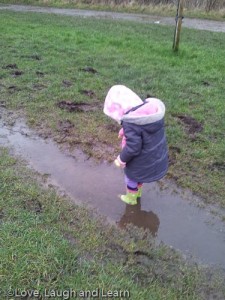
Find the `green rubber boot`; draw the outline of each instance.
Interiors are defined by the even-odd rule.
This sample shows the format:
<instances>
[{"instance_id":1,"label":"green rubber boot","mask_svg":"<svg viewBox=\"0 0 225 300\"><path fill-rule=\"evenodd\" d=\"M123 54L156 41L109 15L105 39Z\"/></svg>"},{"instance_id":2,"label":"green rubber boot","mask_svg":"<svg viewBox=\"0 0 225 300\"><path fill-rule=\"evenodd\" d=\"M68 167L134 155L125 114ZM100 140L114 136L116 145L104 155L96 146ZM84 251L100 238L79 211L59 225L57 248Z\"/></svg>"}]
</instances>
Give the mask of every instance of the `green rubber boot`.
<instances>
[{"instance_id":1,"label":"green rubber boot","mask_svg":"<svg viewBox=\"0 0 225 300\"><path fill-rule=\"evenodd\" d=\"M122 195L121 194L120 199L127 204L132 205L136 205L137 203L137 196L138 192L135 193L127 191L127 194L126 195Z\"/></svg>"},{"instance_id":2,"label":"green rubber boot","mask_svg":"<svg viewBox=\"0 0 225 300\"><path fill-rule=\"evenodd\" d=\"M139 185L138 187L137 198L141 198L142 194L142 189L143 185Z\"/></svg>"}]
</instances>

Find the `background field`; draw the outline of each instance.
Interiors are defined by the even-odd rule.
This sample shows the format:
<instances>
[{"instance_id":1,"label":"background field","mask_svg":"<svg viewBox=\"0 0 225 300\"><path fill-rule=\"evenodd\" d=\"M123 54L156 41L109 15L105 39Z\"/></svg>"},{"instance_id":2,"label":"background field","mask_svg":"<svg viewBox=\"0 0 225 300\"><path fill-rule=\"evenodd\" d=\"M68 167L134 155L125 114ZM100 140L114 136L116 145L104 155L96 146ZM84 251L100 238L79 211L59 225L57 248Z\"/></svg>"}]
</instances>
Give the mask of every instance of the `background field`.
<instances>
[{"instance_id":1,"label":"background field","mask_svg":"<svg viewBox=\"0 0 225 300\"><path fill-rule=\"evenodd\" d=\"M120 83L127 85L143 98L152 95L164 100L167 108L166 129L170 152L170 169L168 175L184 187L189 187L204 197L206 201L224 206L224 134L225 130L224 101L224 68L225 40L223 34L183 29L179 54L172 53L173 28L124 22L52 16L48 15L15 13L0 11L0 106L27 118L27 122L46 138L50 137L71 147L79 146L86 152L100 160L105 159L112 162L119 150L117 132L119 127L103 115L102 109L105 96L110 86ZM224 277L197 265L187 265L178 254L163 245L157 246L151 236L132 227L125 233L94 219L88 210L69 204L68 199L61 198L51 189L46 190L39 185L44 179L27 170L23 164L10 156L6 149L0 148L0 217L1 229L0 250L1 288L5 298L5 290L16 288L30 290L59 289L91 290L100 287L106 290L123 289L131 291L131 299L213 299L224 299Z\"/></svg>"}]
</instances>

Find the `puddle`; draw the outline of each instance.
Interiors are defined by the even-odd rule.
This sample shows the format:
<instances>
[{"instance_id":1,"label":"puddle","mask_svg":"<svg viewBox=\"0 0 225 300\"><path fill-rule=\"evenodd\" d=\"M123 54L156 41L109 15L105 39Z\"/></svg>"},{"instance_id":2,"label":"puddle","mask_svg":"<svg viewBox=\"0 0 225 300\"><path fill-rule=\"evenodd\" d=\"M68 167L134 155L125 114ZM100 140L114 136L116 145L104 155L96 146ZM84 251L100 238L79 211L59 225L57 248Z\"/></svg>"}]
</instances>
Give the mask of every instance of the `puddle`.
<instances>
[{"instance_id":1,"label":"puddle","mask_svg":"<svg viewBox=\"0 0 225 300\"><path fill-rule=\"evenodd\" d=\"M87 159L81 152L76 151L72 154L68 153L64 153L51 141L43 140L30 130L26 126L23 122L17 121L13 127L7 127L1 120L0 125L0 145L11 147L15 153L26 159L30 166L42 174L49 174L49 182L57 186L68 194L78 204L83 204L91 207L95 209L101 214L107 217L109 221L117 224L122 227L129 223L132 223L139 227L148 228L159 242L162 241L176 249L181 251L184 255L204 264L219 266L225 268L225 224L221 222L207 210L198 207L189 201L191 196L187 193L182 193L171 184L165 181L159 183L145 184L143 188L143 195L139 204L133 207L126 205L120 201L117 195L125 191L122 170L106 163L98 164L90 159ZM42 209L38 206L33 208L35 211Z\"/></svg>"}]
</instances>

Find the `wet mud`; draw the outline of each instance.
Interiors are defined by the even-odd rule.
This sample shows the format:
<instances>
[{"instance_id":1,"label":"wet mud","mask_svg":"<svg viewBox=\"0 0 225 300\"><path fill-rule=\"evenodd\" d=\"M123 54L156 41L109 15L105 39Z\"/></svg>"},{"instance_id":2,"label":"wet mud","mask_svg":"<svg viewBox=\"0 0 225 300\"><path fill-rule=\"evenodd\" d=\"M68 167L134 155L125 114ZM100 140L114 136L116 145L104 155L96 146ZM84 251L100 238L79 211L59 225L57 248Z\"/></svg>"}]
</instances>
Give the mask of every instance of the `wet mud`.
<instances>
[{"instance_id":1,"label":"wet mud","mask_svg":"<svg viewBox=\"0 0 225 300\"><path fill-rule=\"evenodd\" d=\"M121 125L120 127L117 123L111 123L106 125L106 129L110 131L111 132L117 132L121 129Z\"/></svg>"},{"instance_id":2,"label":"wet mud","mask_svg":"<svg viewBox=\"0 0 225 300\"><path fill-rule=\"evenodd\" d=\"M214 170L221 171L225 172L225 162L216 162L212 164L209 166L209 169L213 171Z\"/></svg>"},{"instance_id":3,"label":"wet mud","mask_svg":"<svg viewBox=\"0 0 225 300\"><path fill-rule=\"evenodd\" d=\"M7 70L11 70L11 74L13 77L17 77L22 75L23 73L23 71L19 70L18 69L18 68L17 64L11 63L13 64L9 64L7 65L2 67L2 68Z\"/></svg>"},{"instance_id":4,"label":"wet mud","mask_svg":"<svg viewBox=\"0 0 225 300\"><path fill-rule=\"evenodd\" d=\"M169 164L172 165L176 163L177 162L177 158L180 153L181 153L181 149L179 147L171 146L169 148Z\"/></svg>"},{"instance_id":5,"label":"wet mud","mask_svg":"<svg viewBox=\"0 0 225 300\"><path fill-rule=\"evenodd\" d=\"M44 73L40 71L36 71L36 75L41 76L39 77L44 77L45 74Z\"/></svg>"},{"instance_id":6,"label":"wet mud","mask_svg":"<svg viewBox=\"0 0 225 300\"><path fill-rule=\"evenodd\" d=\"M0 107L5 108L6 106L6 102L4 101L0 101Z\"/></svg>"},{"instance_id":7,"label":"wet mud","mask_svg":"<svg viewBox=\"0 0 225 300\"><path fill-rule=\"evenodd\" d=\"M16 70L14 71L10 74L14 77L21 76L23 73L24 72L20 70Z\"/></svg>"},{"instance_id":8,"label":"wet mud","mask_svg":"<svg viewBox=\"0 0 225 300\"><path fill-rule=\"evenodd\" d=\"M195 119L193 117L186 115L177 115L177 118L185 125L186 129L189 134L195 134L201 132L203 129L203 125Z\"/></svg>"},{"instance_id":9,"label":"wet mud","mask_svg":"<svg viewBox=\"0 0 225 300\"><path fill-rule=\"evenodd\" d=\"M58 131L63 133L67 133L69 134L71 129L74 128L74 124L70 121L68 120L64 120L66 121L59 121L57 125L57 127Z\"/></svg>"},{"instance_id":10,"label":"wet mud","mask_svg":"<svg viewBox=\"0 0 225 300\"><path fill-rule=\"evenodd\" d=\"M70 196L76 204L86 206L106 218L109 222L125 229L130 223L136 226L150 231L159 243L162 242L180 251L185 256L201 263L225 268L225 225L216 215L212 215L208 209L200 208L201 201L187 191L180 190L168 180L162 180L157 183L145 184L143 188L143 195L136 206L126 205L119 199L118 195L125 192L125 187L123 175L123 171L108 163L98 163L90 159L77 149L72 152L60 149L53 141L42 139L27 127L23 121L16 121L13 126L7 125L0 119L0 145L9 147L13 153L20 156L27 161L29 166L46 177L46 181L49 186L54 186L60 191ZM40 214L42 209L37 200L33 198L33 201L25 204L26 208ZM60 130L67 132L74 126L69 120L58 124ZM145 256L136 254L140 258L146 260ZM174 149L178 154L180 149ZM121 253L122 260L125 253Z\"/></svg>"},{"instance_id":11,"label":"wet mud","mask_svg":"<svg viewBox=\"0 0 225 300\"><path fill-rule=\"evenodd\" d=\"M38 214L42 213L43 209L42 208L42 204L36 199L28 199L30 200L24 201L23 205L24 209L31 211L37 214Z\"/></svg>"},{"instance_id":12,"label":"wet mud","mask_svg":"<svg viewBox=\"0 0 225 300\"><path fill-rule=\"evenodd\" d=\"M83 67L85 68L81 68L80 70L86 72L93 73L94 74L98 73L97 70L93 69L95 68L89 67Z\"/></svg>"},{"instance_id":13,"label":"wet mud","mask_svg":"<svg viewBox=\"0 0 225 300\"><path fill-rule=\"evenodd\" d=\"M58 108L64 109L70 112L83 112L94 111L98 111L99 109L99 103L93 103L91 104L83 102L77 103L78 102L66 101L61 101L56 104Z\"/></svg>"},{"instance_id":14,"label":"wet mud","mask_svg":"<svg viewBox=\"0 0 225 300\"><path fill-rule=\"evenodd\" d=\"M7 88L9 93L13 93L17 92L21 90L18 86L14 85L12 85Z\"/></svg>"},{"instance_id":15,"label":"wet mud","mask_svg":"<svg viewBox=\"0 0 225 300\"><path fill-rule=\"evenodd\" d=\"M73 84L71 81L67 80L63 80L62 83L64 87L68 87L67 88L72 86Z\"/></svg>"},{"instance_id":16,"label":"wet mud","mask_svg":"<svg viewBox=\"0 0 225 300\"><path fill-rule=\"evenodd\" d=\"M91 98L95 96L95 95L94 91L90 90L80 90L80 93L88 96Z\"/></svg>"},{"instance_id":17,"label":"wet mud","mask_svg":"<svg viewBox=\"0 0 225 300\"><path fill-rule=\"evenodd\" d=\"M38 55L23 55L19 57L29 59L36 60L41 60L41 57Z\"/></svg>"},{"instance_id":18,"label":"wet mud","mask_svg":"<svg viewBox=\"0 0 225 300\"><path fill-rule=\"evenodd\" d=\"M3 69L18 69L17 65L15 64L9 64L5 66L3 66Z\"/></svg>"},{"instance_id":19,"label":"wet mud","mask_svg":"<svg viewBox=\"0 0 225 300\"><path fill-rule=\"evenodd\" d=\"M47 88L47 86L43 84L33 84L32 87L33 90L42 90L46 88Z\"/></svg>"}]
</instances>

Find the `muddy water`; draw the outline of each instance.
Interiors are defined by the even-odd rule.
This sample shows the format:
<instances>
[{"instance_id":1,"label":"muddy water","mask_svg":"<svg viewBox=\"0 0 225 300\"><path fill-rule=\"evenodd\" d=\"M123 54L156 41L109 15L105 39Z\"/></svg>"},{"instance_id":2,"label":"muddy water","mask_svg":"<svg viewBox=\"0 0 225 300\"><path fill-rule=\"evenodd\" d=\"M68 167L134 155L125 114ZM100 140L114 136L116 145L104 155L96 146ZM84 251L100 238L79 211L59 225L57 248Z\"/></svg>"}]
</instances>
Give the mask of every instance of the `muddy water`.
<instances>
[{"instance_id":1,"label":"muddy water","mask_svg":"<svg viewBox=\"0 0 225 300\"><path fill-rule=\"evenodd\" d=\"M170 183L163 181L159 183L145 184L142 198L137 206L129 206L122 203L117 195L125 190L122 170L108 164L99 164L87 158L80 152L67 153L63 152L51 141L47 141L43 140L30 130L26 126L23 122L18 122L12 127L8 127L1 122L0 125L0 144L11 148L14 153L21 156L26 159L30 166L42 174L49 174L49 181L71 196L75 203L88 206L107 218L110 222L117 223L119 227L124 227L127 223L132 223L139 227L148 228L157 239L181 251L184 255L204 264L215 265L225 268L225 225L209 212L196 206L193 202L188 201L192 196L188 193L183 193L178 190Z\"/></svg>"}]
</instances>

